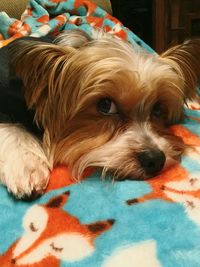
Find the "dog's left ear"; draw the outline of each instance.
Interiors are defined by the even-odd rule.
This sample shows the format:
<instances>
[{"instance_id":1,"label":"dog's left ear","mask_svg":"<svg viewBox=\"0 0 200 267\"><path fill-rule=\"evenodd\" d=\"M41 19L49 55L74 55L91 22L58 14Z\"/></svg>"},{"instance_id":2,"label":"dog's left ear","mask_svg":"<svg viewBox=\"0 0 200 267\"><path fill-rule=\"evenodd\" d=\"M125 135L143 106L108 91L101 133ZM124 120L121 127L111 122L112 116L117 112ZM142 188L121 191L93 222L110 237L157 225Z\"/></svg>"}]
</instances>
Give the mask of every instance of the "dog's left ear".
<instances>
[{"instance_id":1,"label":"dog's left ear","mask_svg":"<svg viewBox=\"0 0 200 267\"><path fill-rule=\"evenodd\" d=\"M197 86L199 85L200 71L200 39L192 39L185 42L184 43L171 48L162 54L161 55L161 59L165 60L175 71L183 82L183 91L185 99L185 100L190 99L194 99L197 95Z\"/></svg>"}]
</instances>

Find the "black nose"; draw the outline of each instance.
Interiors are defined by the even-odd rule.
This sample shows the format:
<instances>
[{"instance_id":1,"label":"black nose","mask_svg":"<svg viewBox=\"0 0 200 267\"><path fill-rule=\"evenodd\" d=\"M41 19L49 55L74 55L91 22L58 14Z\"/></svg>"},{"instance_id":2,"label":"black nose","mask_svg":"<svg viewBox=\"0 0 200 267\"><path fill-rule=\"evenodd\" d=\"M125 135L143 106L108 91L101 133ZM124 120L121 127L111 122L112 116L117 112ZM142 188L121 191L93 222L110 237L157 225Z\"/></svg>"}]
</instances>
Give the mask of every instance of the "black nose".
<instances>
[{"instance_id":1,"label":"black nose","mask_svg":"<svg viewBox=\"0 0 200 267\"><path fill-rule=\"evenodd\" d=\"M158 150L147 150L137 154L138 160L147 175L155 176L153 175L155 175L161 171L165 163L166 158L164 153L162 151Z\"/></svg>"}]
</instances>

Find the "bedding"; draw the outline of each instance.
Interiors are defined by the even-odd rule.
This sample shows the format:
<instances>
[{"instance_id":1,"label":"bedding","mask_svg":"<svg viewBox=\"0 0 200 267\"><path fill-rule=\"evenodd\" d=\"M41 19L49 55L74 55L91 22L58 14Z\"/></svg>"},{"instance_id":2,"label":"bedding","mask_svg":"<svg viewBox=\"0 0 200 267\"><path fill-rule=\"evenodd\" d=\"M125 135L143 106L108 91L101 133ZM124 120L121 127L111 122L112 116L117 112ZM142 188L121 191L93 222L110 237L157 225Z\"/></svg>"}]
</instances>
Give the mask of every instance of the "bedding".
<instances>
[{"instance_id":1,"label":"bedding","mask_svg":"<svg viewBox=\"0 0 200 267\"><path fill-rule=\"evenodd\" d=\"M114 183L109 176L102 180L98 171L92 170L87 171L82 181L78 183L72 179L67 166L56 166L52 172L46 193L39 199L29 202L16 200L9 195L5 187L0 186L0 267L9 267L13 266L26 267L200 267L200 137L200 123L199 100L186 106L184 120L181 124L171 127L171 131L183 138L184 142L191 147L180 163L168 169L158 176L147 181L134 181L128 180ZM61 31L66 29L79 28L90 34L94 27L99 27L129 41L133 45L137 47L138 43L151 53L155 52L116 19L92 3L86 0L30 0L30 1L20 20L10 18L4 12L0 12L0 46L3 47L16 38L27 36L41 37L49 34L56 35Z\"/></svg>"}]
</instances>

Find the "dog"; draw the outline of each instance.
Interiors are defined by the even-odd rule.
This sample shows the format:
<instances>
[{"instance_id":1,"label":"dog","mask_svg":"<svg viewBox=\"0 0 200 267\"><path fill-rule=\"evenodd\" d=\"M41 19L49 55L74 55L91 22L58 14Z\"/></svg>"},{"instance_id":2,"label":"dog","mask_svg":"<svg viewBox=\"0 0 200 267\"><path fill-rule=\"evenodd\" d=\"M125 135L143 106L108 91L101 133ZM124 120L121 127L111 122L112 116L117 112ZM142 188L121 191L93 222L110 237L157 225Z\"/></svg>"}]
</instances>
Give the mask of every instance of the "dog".
<instances>
[{"instance_id":1,"label":"dog","mask_svg":"<svg viewBox=\"0 0 200 267\"><path fill-rule=\"evenodd\" d=\"M96 30L91 37L79 30L62 32L57 38L44 39L30 38L24 38L16 40L4 48L4 67L0 69L1 76L7 76L9 90L0 88L2 92L12 91L12 96L17 95L12 105L7 103L13 97L7 96L0 102L2 118L0 126L0 177L1 181L15 197L20 198L36 193L41 194L47 185L50 171L56 164L67 164L75 179L79 179L86 168L95 167L102 169L102 177L108 172L112 173L115 180L119 180L127 178L143 180L157 175L164 169L180 160L185 148L182 140L171 133L168 126L180 121L183 117L184 105L187 101L195 98L200 74L200 39L193 39L171 48L160 55L147 53L141 47L132 45L108 33ZM12 106L15 112L5 110Z\"/></svg>"}]
</instances>

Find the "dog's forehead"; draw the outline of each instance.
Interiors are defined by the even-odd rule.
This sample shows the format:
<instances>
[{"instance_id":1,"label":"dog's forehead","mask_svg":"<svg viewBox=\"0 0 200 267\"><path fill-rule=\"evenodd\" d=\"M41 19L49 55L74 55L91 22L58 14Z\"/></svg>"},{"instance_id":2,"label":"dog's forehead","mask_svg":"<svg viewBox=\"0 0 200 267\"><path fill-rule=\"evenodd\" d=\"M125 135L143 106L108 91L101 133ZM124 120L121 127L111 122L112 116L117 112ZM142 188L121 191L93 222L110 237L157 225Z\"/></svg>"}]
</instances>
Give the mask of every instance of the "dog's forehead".
<instances>
[{"instance_id":1,"label":"dog's forehead","mask_svg":"<svg viewBox=\"0 0 200 267\"><path fill-rule=\"evenodd\" d=\"M144 100L146 97L144 94L144 92L142 92L136 88L132 88L128 89L124 88L123 92L124 93L120 95L120 94L116 96L114 100L115 100L122 110L127 113L131 113L135 111L134 110L138 109L138 107L142 102L143 104Z\"/></svg>"},{"instance_id":2,"label":"dog's forehead","mask_svg":"<svg viewBox=\"0 0 200 267\"><path fill-rule=\"evenodd\" d=\"M142 85L136 82L132 82L134 83L124 83L123 86L119 87L117 86L114 90L110 90L110 94L111 98L122 112L129 115L142 112L146 112L145 111L144 109L149 110L149 108L152 104L152 102L155 102L157 98L157 93L155 89L156 88L151 88L151 85Z\"/></svg>"},{"instance_id":3,"label":"dog's forehead","mask_svg":"<svg viewBox=\"0 0 200 267\"><path fill-rule=\"evenodd\" d=\"M144 67L146 68L143 72L139 70L135 70L129 73L129 76L125 75L125 78L121 77L116 83L114 89L110 91L112 99L126 112L130 113L131 112L134 114L137 110L137 113L145 112L149 112L153 104L159 101L168 103L174 99L179 97L180 93L177 77L171 69L164 65L162 66L156 62L155 64Z\"/></svg>"}]
</instances>

